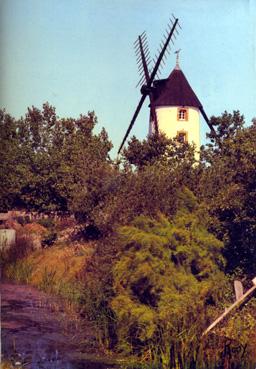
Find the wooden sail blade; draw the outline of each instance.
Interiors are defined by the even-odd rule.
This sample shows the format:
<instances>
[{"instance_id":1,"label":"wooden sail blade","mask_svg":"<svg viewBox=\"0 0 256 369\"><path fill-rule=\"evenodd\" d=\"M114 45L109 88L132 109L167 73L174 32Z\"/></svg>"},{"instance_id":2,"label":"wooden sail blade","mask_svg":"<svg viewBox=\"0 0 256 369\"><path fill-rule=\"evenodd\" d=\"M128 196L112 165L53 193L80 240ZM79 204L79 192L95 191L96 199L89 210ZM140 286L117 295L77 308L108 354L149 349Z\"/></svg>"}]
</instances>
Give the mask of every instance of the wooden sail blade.
<instances>
[{"instance_id":1,"label":"wooden sail blade","mask_svg":"<svg viewBox=\"0 0 256 369\"><path fill-rule=\"evenodd\" d=\"M211 132L215 138L218 143L219 141L219 140L215 130L212 124L211 124L209 119L204 110L202 106L200 109L200 111L206 122L211 131Z\"/></svg>"},{"instance_id":2,"label":"wooden sail blade","mask_svg":"<svg viewBox=\"0 0 256 369\"><path fill-rule=\"evenodd\" d=\"M154 130L155 134L159 135L158 134L159 132L158 123L156 110L154 102L153 93L151 92L149 93L150 105L150 121L152 118L152 120L154 124Z\"/></svg>"},{"instance_id":3,"label":"wooden sail blade","mask_svg":"<svg viewBox=\"0 0 256 369\"><path fill-rule=\"evenodd\" d=\"M136 44L136 49L137 61L139 73L141 76L140 80L136 86L137 87L138 85L142 85L145 83L147 84L149 80L149 65L151 61L150 56L150 54L147 41L146 33L144 32L143 34L138 37Z\"/></svg>"},{"instance_id":4,"label":"wooden sail blade","mask_svg":"<svg viewBox=\"0 0 256 369\"><path fill-rule=\"evenodd\" d=\"M148 83L149 79L148 63L147 65L147 63L145 54L142 40L141 36L139 36L139 43L141 58L141 60L144 72L146 82Z\"/></svg>"},{"instance_id":5,"label":"wooden sail blade","mask_svg":"<svg viewBox=\"0 0 256 369\"><path fill-rule=\"evenodd\" d=\"M119 154L122 149L127 138L135 122L143 104L147 96L148 95L142 95L142 96L136 109L132 119L128 128L121 144L119 148L118 153Z\"/></svg>"},{"instance_id":6,"label":"wooden sail blade","mask_svg":"<svg viewBox=\"0 0 256 369\"><path fill-rule=\"evenodd\" d=\"M173 35L175 30L178 23L178 19L175 19L175 21L172 26L165 41L161 51L159 54L158 58L156 61L155 65L148 81L147 86L150 87L155 77L156 76L160 65L167 49L170 41Z\"/></svg>"}]
</instances>

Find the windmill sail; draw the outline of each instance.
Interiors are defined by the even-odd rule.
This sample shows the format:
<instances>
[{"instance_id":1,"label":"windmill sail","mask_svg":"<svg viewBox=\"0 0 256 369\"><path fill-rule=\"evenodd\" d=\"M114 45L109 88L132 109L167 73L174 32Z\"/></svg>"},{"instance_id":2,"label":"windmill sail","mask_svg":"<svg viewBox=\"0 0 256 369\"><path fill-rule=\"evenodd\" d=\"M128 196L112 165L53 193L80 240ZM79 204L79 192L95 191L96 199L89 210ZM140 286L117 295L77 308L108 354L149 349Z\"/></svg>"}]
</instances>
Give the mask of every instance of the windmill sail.
<instances>
[{"instance_id":1,"label":"windmill sail","mask_svg":"<svg viewBox=\"0 0 256 369\"><path fill-rule=\"evenodd\" d=\"M173 16L173 19L170 20L169 28L165 37L161 44L158 56L156 58L154 66L151 73L149 73L149 68L150 58L148 50L147 40L145 32L140 36L138 38L135 43L136 53L138 56L137 60L139 66L139 70L143 70L143 73L138 85L142 85L141 92L142 96L138 104L129 126L126 132L118 151L120 153L129 134L134 124L146 98L148 94L149 95L151 111L151 117L154 122L155 126L155 131L158 132L157 117L153 99L152 86L154 80L157 75L160 71L160 67L164 62L164 58L169 50L169 44L175 34L176 32L178 35L177 27L178 23L178 19Z\"/></svg>"},{"instance_id":2,"label":"windmill sail","mask_svg":"<svg viewBox=\"0 0 256 369\"><path fill-rule=\"evenodd\" d=\"M145 41L144 44L141 36L139 36L138 41L139 41L138 44L140 52L141 60L141 64L144 71L144 78L147 86L148 82L149 84L150 77L148 67L148 62L146 59L146 57L144 49ZM144 92L146 93L143 93L143 89L141 94L147 94L149 95L150 103L150 118L154 123L155 128L155 132L158 133L158 128L156 111L154 103L153 94L151 90L150 89L147 91Z\"/></svg>"}]
</instances>

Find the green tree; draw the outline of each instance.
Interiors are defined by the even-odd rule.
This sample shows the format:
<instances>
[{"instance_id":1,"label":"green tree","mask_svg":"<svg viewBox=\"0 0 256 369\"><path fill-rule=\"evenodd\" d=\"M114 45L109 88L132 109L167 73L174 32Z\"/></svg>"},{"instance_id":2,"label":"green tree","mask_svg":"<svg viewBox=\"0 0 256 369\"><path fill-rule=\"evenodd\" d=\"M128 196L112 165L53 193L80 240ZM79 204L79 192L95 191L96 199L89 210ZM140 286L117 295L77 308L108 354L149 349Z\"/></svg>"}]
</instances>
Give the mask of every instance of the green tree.
<instances>
[{"instance_id":1,"label":"green tree","mask_svg":"<svg viewBox=\"0 0 256 369\"><path fill-rule=\"evenodd\" d=\"M200 335L211 318L211 308L217 304L224 278L220 270L224 268L224 261L221 255L222 243L207 231L204 225L204 216L193 195L188 190L180 194L180 206L175 216L170 220L160 214L157 219L141 216L135 219L132 224L119 229L119 240L121 247L119 258L113 268L113 283L115 295L111 302L111 306L117 316L117 330L119 346L124 352L149 356L152 360L161 361L164 368L183 368L185 364L196 362Z\"/></svg>"},{"instance_id":2,"label":"green tree","mask_svg":"<svg viewBox=\"0 0 256 369\"><path fill-rule=\"evenodd\" d=\"M29 158L26 151L23 150L20 140L19 133L19 123L4 110L0 110L0 154L1 158L0 163L0 180L1 184L0 189L0 209L6 211L13 207L15 203L20 203L19 195L22 187L26 184L27 178L29 174L28 169L28 164Z\"/></svg>"},{"instance_id":3,"label":"green tree","mask_svg":"<svg viewBox=\"0 0 256 369\"><path fill-rule=\"evenodd\" d=\"M214 148L216 153L218 153L226 139L230 139L230 138L235 136L238 131L244 127L245 123L244 116L237 110L232 113L228 113L226 110L221 116L212 116L210 120L211 125L214 127L215 133L216 134L210 133L206 135L210 140L212 144L208 144L208 148Z\"/></svg>"},{"instance_id":4,"label":"green tree","mask_svg":"<svg viewBox=\"0 0 256 369\"><path fill-rule=\"evenodd\" d=\"M120 225L128 224L137 216L142 214L150 216L154 216L159 212L168 215L174 214L178 206L177 199L177 192L180 187L176 174L171 168L165 166L160 163L153 163L155 164L145 166L138 171L135 171L129 166L124 169L116 169L115 174L109 184L109 190L104 200L104 206L94 208L93 213L98 224L101 224L101 227L106 229L106 232L110 233Z\"/></svg>"},{"instance_id":5,"label":"green tree","mask_svg":"<svg viewBox=\"0 0 256 369\"><path fill-rule=\"evenodd\" d=\"M195 161L193 148L187 145L179 145L174 141L169 139L164 135L152 136L141 142L134 137L130 142L128 147L121 158L121 165L112 166L112 175L106 183L108 189L108 193L103 202L104 206L96 206L92 211L97 222L107 229L111 232L115 227L121 224L127 224L137 216L141 214L151 216L155 216L159 211L168 216L174 214L177 208L177 192L184 184L189 185L191 180L195 178L192 174L194 170L193 165Z\"/></svg>"},{"instance_id":6,"label":"green tree","mask_svg":"<svg viewBox=\"0 0 256 369\"><path fill-rule=\"evenodd\" d=\"M151 135L146 139L139 141L134 135L129 142L128 148L123 150L123 156L125 161L131 164L135 165L136 168L140 169L147 165L151 165L155 163L160 163L168 165L176 168L177 166L187 164L190 168L195 162L195 158L194 153L195 147L186 143L181 143L176 140L168 138L164 133L158 133L160 134Z\"/></svg>"},{"instance_id":7,"label":"green tree","mask_svg":"<svg viewBox=\"0 0 256 369\"><path fill-rule=\"evenodd\" d=\"M112 146L104 129L97 135L93 133L97 120L95 114L91 112L76 119L72 118L60 118L56 115L55 108L46 103L41 110L35 107L29 108L26 117L16 120L2 111L1 120L1 151L6 159L1 172L2 180L6 183L5 192L1 192L1 201L9 208L20 205L30 210L35 210L39 212L78 212L83 213L86 222L91 209L101 201L105 176L111 164L109 153Z\"/></svg>"},{"instance_id":8,"label":"green tree","mask_svg":"<svg viewBox=\"0 0 256 369\"><path fill-rule=\"evenodd\" d=\"M254 124L248 127L243 127L243 117L236 111L232 115L225 112L222 117L216 118L220 126L223 124L224 128L219 128L218 132L225 131L221 139L222 144L215 149L211 146L205 149L203 153L204 163L200 168L200 175L198 175L198 185L196 192L200 199L205 202L212 217L210 229L216 234L218 238L223 240L225 245L224 253L227 258L227 271L233 271L237 268L242 269L242 272L250 277L254 276L256 272L256 254L255 250L256 228L255 216L256 212L256 172L255 168L256 158L256 125ZM225 127L231 127L231 129L225 129Z\"/></svg>"}]
</instances>

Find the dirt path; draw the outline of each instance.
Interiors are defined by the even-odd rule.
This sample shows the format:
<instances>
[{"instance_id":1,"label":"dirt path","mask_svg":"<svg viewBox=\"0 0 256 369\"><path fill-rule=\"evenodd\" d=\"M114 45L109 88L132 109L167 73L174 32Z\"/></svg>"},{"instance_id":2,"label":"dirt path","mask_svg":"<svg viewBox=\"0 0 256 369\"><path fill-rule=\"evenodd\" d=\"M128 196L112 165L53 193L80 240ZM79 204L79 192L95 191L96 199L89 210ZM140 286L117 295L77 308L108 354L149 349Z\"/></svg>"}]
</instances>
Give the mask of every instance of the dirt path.
<instances>
[{"instance_id":1,"label":"dirt path","mask_svg":"<svg viewBox=\"0 0 256 369\"><path fill-rule=\"evenodd\" d=\"M117 367L112 365L102 363L98 354L97 344L92 329L89 324L80 319L76 313L64 311L59 302L34 288L26 285L18 285L7 283L1 283L1 320L2 330L1 334L2 354L3 358L11 360L14 363L22 363L25 368L38 369L104 369Z\"/></svg>"}]
</instances>

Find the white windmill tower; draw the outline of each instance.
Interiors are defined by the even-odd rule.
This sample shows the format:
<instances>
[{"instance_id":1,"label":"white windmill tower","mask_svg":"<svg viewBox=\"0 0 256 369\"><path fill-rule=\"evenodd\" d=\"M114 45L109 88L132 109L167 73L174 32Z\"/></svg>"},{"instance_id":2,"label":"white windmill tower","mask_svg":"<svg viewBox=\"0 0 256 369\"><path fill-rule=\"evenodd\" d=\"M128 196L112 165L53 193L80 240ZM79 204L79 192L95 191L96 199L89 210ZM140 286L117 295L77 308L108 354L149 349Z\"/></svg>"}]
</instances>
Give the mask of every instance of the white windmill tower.
<instances>
[{"instance_id":1,"label":"white windmill tower","mask_svg":"<svg viewBox=\"0 0 256 369\"><path fill-rule=\"evenodd\" d=\"M156 80L153 84L154 90L153 96L158 128L159 131L165 133L168 138L176 138L180 142L184 142L195 145L196 151L196 159L199 156L198 151L200 147L200 110L205 115L202 105L187 80L179 65L179 54L182 49L176 50L176 63L175 67L170 74L167 79ZM155 125L153 120L150 121L149 133L155 132Z\"/></svg>"}]
</instances>

